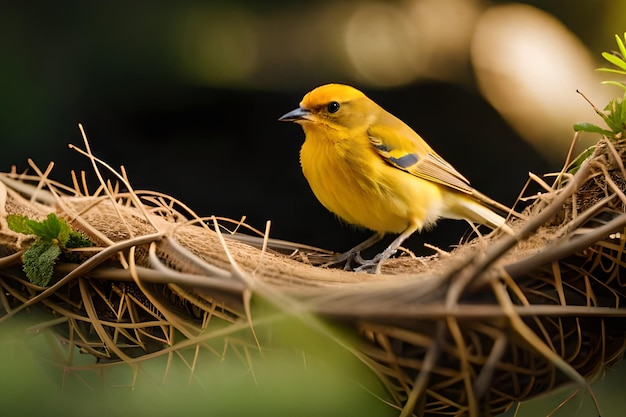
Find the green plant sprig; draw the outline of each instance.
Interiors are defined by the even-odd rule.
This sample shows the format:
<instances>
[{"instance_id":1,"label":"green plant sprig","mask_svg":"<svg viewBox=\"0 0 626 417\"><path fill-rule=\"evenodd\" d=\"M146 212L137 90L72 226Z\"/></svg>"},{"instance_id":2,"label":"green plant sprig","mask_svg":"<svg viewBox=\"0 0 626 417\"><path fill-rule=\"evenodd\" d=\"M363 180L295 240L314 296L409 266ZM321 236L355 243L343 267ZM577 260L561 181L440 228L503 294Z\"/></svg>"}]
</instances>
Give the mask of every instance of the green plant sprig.
<instances>
[{"instance_id":1,"label":"green plant sprig","mask_svg":"<svg viewBox=\"0 0 626 417\"><path fill-rule=\"evenodd\" d=\"M624 42L617 34L615 36L619 51L607 52L602 52L602 57L607 61L617 67L619 69L611 68L598 68L597 71L612 73L622 75L626 75L626 47ZM606 81L602 81L602 84L614 85L626 91L626 83L612 80L608 80ZM626 31L624 34L624 38L626 41Z\"/></svg>"},{"instance_id":2,"label":"green plant sprig","mask_svg":"<svg viewBox=\"0 0 626 417\"><path fill-rule=\"evenodd\" d=\"M574 125L574 130L601 134L610 139L620 140L626 135L626 82L621 82L613 80L601 81L602 84L616 86L624 90L624 96L621 98L614 98L606 105L602 111L596 108L583 94L579 92L592 107L597 114L602 118L609 129L602 128L594 124L586 122L579 122ZM617 69L601 67L596 70L621 75L626 75L626 47L624 42L617 34L615 36L619 51L610 52L603 52L602 57L611 64L617 67ZM623 38L626 40L626 31Z\"/></svg>"},{"instance_id":3,"label":"green plant sprig","mask_svg":"<svg viewBox=\"0 0 626 417\"><path fill-rule=\"evenodd\" d=\"M594 110L604 121L610 130L604 129L591 123L585 122L579 122L574 125L574 130L601 134L612 139L620 139L624 136L626 128L626 92L622 99L614 98L605 106L604 111L601 111L595 107L587 97L579 91L576 91L591 105Z\"/></svg>"},{"instance_id":4,"label":"green plant sprig","mask_svg":"<svg viewBox=\"0 0 626 417\"><path fill-rule=\"evenodd\" d=\"M18 233L38 236L23 256L23 269L30 281L34 284L45 287L49 284L54 272L54 264L65 249L94 246L93 242L80 233L73 231L64 219L58 217L54 213L50 213L44 221L33 220L23 215L9 215L5 218L10 229Z\"/></svg>"}]
</instances>

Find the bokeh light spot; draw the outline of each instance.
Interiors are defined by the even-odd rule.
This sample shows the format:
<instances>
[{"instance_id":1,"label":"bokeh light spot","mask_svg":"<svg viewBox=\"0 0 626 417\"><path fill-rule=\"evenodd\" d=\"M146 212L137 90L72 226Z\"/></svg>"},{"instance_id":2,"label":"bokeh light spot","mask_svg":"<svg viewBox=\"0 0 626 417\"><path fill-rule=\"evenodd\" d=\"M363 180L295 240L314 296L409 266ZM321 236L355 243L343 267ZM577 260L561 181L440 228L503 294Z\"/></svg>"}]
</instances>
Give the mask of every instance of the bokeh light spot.
<instances>
[{"instance_id":1,"label":"bokeh light spot","mask_svg":"<svg viewBox=\"0 0 626 417\"><path fill-rule=\"evenodd\" d=\"M373 85L386 86L400 85L409 82L417 77L424 64L418 31L408 17L395 5L391 3L365 3L357 7L347 22L345 29L345 41L346 53L356 73L368 83Z\"/></svg>"},{"instance_id":2,"label":"bokeh light spot","mask_svg":"<svg viewBox=\"0 0 626 417\"><path fill-rule=\"evenodd\" d=\"M469 59L469 48L473 32L479 17L484 8L482 0L408 0L405 4L406 13L416 29L419 30L422 53L420 58L424 60L425 67L422 71L425 77L442 80L453 80L457 81L466 77Z\"/></svg>"},{"instance_id":3,"label":"bokeh light spot","mask_svg":"<svg viewBox=\"0 0 626 417\"><path fill-rule=\"evenodd\" d=\"M179 20L177 48L180 52L182 72L193 82L201 84L213 85L232 84L244 80L251 75L257 64L258 55L256 25L253 17L244 10L239 8L217 9L205 9L199 10L195 8L183 13Z\"/></svg>"},{"instance_id":4,"label":"bokeh light spot","mask_svg":"<svg viewBox=\"0 0 626 417\"><path fill-rule=\"evenodd\" d=\"M568 150L573 134L572 124L581 120L593 120L594 114L587 103L575 93L578 88L598 103L606 103L610 97L610 91L599 84L599 75L593 71L597 64L576 36L554 17L534 7L518 4L491 7L480 19L473 41L471 53L478 84L484 96L525 139L546 157L559 162Z\"/></svg>"}]
</instances>

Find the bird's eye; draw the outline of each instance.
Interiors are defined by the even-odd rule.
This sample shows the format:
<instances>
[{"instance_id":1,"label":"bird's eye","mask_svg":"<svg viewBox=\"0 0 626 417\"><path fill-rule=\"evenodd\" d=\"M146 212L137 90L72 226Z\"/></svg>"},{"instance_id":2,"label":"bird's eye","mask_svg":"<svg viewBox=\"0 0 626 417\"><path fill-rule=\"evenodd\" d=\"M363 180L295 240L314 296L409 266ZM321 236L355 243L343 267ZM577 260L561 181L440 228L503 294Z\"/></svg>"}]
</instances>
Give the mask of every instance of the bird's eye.
<instances>
[{"instance_id":1,"label":"bird's eye","mask_svg":"<svg viewBox=\"0 0 626 417\"><path fill-rule=\"evenodd\" d=\"M329 113L335 113L339 110L340 106L339 102L333 101L328 104L327 109Z\"/></svg>"}]
</instances>

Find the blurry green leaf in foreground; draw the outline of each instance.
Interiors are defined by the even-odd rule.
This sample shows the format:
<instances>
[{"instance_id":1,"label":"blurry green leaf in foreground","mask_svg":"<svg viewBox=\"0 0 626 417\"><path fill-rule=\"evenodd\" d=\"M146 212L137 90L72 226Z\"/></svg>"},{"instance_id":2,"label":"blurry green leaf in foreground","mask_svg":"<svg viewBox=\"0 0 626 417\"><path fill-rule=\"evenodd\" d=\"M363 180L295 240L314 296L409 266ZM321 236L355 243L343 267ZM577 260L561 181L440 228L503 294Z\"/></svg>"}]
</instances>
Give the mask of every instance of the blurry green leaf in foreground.
<instances>
[{"instance_id":1,"label":"blurry green leaf in foreground","mask_svg":"<svg viewBox=\"0 0 626 417\"><path fill-rule=\"evenodd\" d=\"M243 416L266 417L285 416L372 417L399 416L399 411L384 403L385 394L368 368L335 342L294 319L286 319L258 329L261 337L273 337L276 343L259 353L255 346L247 343L248 335L237 335L214 341L215 348L221 346L220 355L201 348L195 363L193 348L183 352L187 363L177 354L165 355L131 366L121 363L96 365L93 356L73 352L75 370L60 363L67 347L48 331L28 335L26 329L36 323L31 316L20 316L0 326L0 396L3 414L11 417L88 415L96 417L184 415L189 417L224 416ZM626 381L625 365L622 361L616 369L607 371L605 376L593 386L601 407L603 417L623 416L622 392ZM511 409L504 416L528 417L549 414L576 388L570 387L522 404L519 410ZM580 393L553 416L594 415L595 408L587 393ZM42 323L41 315L36 322Z\"/></svg>"},{"instance_id":2,"label":"blurry green leaf in foreground","mask_svg":"<svg viewBox=\"0 0 626 417\"><path fill-rule=\"evenodd\" d=\"M398 411L384 402L386 394L377 378L368 367L329 336L312 329L298 320L283 317L254 326L263 348L259 351L248 330L210 339L211 330L207 330L208 344L197 349L193 346L169 355L165 354L130 366L123 363L96 364L93 357L73 351L75 369L60 362L67 356L67 347L47 330L30 337L26 335L27 324L12 320L0 327L0 395L4 415L29 416L34 415L57 416L87 415L96 417L185 415L189 417L198 416L296 416L300 417L337 416L398 416Z\"/></svg>"}]
</instances>

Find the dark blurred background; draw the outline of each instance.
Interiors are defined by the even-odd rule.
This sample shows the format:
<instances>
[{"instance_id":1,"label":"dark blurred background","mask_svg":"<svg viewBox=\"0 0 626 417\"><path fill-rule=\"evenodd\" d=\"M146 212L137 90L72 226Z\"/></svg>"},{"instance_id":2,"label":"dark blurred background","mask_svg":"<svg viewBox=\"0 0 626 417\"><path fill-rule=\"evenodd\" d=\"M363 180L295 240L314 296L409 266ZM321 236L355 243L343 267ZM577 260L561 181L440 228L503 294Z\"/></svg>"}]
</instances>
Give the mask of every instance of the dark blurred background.
<instances>
[{"instance_id":1,"label":"dark blurred background","mask_svg":"<svg viewBox=\"0 0 626 417\"><path fill-rule=\"evenodd\" d=\"M271 219L272 236L343 251L370 234L340 225L315 199L301 173L297 156L304 136L299 126L277 122L278 117L297 106L304 93L321 84L335 82L351 83L414 128L481 191L512 205L531 171L538 174L559 170L573 135L572 124L580 120L598 121L591 109L574 91L581 88L600 108L619 91L600 85L593 69L601 64L599 52L615 48L613 36L626 28L626 7L623 2L587 0L572 1L544 0L521 3L480 0L412 0L377 2L343 1L293 2L281 1L184 1L82 2L60 1L33 6L27 2L2 2L0 20L0 170L25 169L29 157L42 167L54 160L53 178L69 184L69 169L89 169L86 159L67 148L68 143L83 145L77 123L83 123L95 154L114 166L124 165L135 188L161 191L178 198L204 217L213 214L237 219L245 215L250 224L260 229ZM457 242L469 227L462 222L442 221L438 229L413 238L407 245L418 252L424 240L445 248Z\"/></svg>"}]
</instances>

